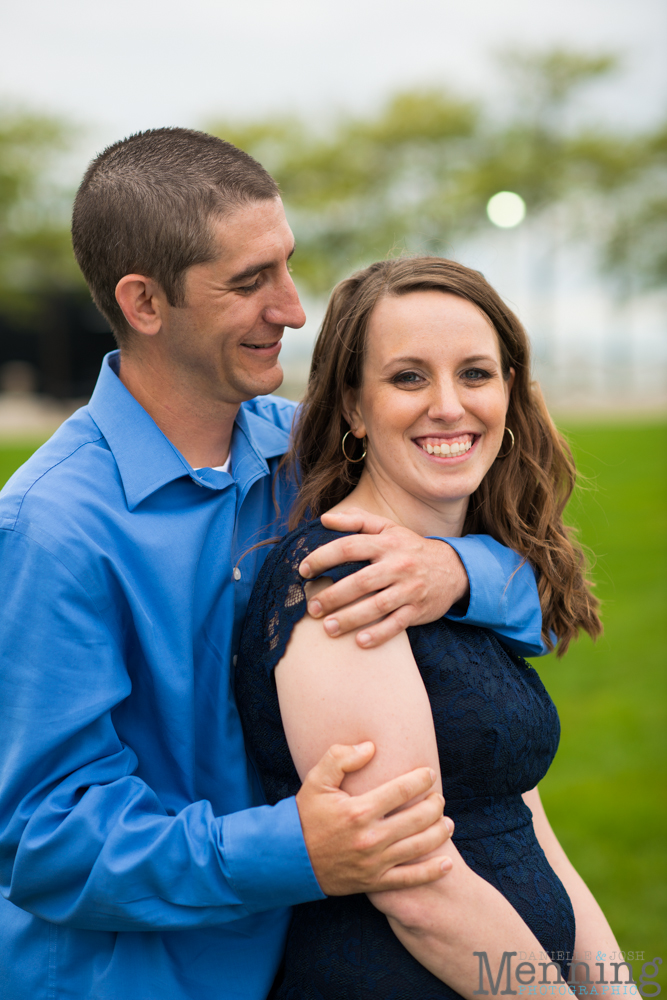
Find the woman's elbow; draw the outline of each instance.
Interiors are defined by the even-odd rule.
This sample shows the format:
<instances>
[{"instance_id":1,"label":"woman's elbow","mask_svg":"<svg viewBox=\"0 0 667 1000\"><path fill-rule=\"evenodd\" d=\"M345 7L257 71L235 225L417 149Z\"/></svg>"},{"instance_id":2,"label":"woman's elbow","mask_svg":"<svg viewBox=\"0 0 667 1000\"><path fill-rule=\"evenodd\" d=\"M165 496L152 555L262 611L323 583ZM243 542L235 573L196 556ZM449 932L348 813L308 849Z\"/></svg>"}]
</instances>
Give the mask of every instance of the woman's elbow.
<instances>
[{"instance_id":1,"label":"woman's elbow","mask_svg":"<svg viewBox=\"0 0 667 1000\"><path fill-rule=\"evenodd\" d=\"M448 929L454 930L457 919L457 890L461 885L453 886L453 882L460 883L460 879L451 870L437 881L417 888L370 894L369 898L375 907L386 915L390 922L395 923L412 935L429 934L437 930L439 938L447 937Z\"/></svg>"}]
</instances>

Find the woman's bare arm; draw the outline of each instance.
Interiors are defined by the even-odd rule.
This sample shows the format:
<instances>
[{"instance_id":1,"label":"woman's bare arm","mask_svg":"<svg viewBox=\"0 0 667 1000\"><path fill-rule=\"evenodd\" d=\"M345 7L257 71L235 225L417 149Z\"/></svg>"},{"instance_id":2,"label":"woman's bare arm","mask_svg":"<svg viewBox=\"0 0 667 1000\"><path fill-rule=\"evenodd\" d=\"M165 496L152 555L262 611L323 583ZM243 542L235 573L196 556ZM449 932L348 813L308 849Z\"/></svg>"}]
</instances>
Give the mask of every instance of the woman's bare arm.
<instances>
[{"instance_id":1,"label":"woman's bare arm","mask_svg":"<svg viewBox=\"0 0 667 1000\"><path fill-rule=\"evenodd\" d=\"M522 797L532 812L535 833L550 865L558 876L569 895L574 910L576 923L575 954L577 961L588 962L591 980L596 981L600 978L600 971L595 962L605 961L605 978L609 983L615 979L614 971L609 963L612 954L617 962L623 960L618 957L619 947L612 931L600 907L589 889L569 860L551 827L541 801L538 789L534 788ZM583 981L586 977L586 968L582 966L574 969L576 980Z\"/></svg>"},{"instance_id":2,"label":"woman's bare arm","mask_svg":"<svg viewBox=\"0 0 667 1000\"><path fill-rule=\"evenodd\" d=\"M353 795L363 793L396 776L419 766L429 766L439 775L439 761L430 704L405 632L380 647L362 650L350 634L332 640L324 631L321 622L306 616L296 625L284 656L276 668L276 680L284 728L295 764L302 779L333 743L354 744L369 740L375 744L376 754L364 768L346 777L343 788ZM540 951L541 945L509 902L493 887L467 867L453 843L449 840L439 851L452 859L452 870L436 883L416 889L371 894L369 898L388 918L397 937L425 967L469 1000L476 1000L475 991L479 989L479 960L472 952L485 950L494 977L500 967L504 951ZM327 582L319 581L308 586L308 599Z\"/></svg>"}]
</instances>

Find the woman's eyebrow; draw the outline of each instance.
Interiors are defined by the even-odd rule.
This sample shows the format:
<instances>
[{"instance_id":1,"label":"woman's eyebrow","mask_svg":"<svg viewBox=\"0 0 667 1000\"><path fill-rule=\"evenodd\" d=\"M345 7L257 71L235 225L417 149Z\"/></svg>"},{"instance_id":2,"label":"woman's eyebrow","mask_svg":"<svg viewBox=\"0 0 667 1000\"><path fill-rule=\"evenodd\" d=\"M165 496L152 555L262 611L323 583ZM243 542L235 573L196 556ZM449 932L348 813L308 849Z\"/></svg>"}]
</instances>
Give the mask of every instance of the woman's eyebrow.
<instances>
[{"instance_id":1,"label":"woman's eyebrow","mask_svg":"<svg viewBox=\"0 0 667 1000\"><path fill-rule=\"evenodd\" d=\"M257 264L251 265L233 276L228 280L231 285L247 279L253 277L261 272L274 266L278 262L275 260L263 262ZM290 260L295 251L296 247L295 245L287 256L287 260Z\"/></svg>"},{"instance_id":2,"label":"woman's eyebrow","mask_svg":"<svg viewBox=\"0 0 667 1000\"><path fill-rule=\"evenodd\" d=\"M405 357L390 358L385 367L396 364L411 364L422 365L426 363L424 358L413 356L403 356Z\"/></svg>"},{"instance_id":3,"label":"woman's eyebrow","mask_svg":"<svg viewBox=\"0 0 667 1000\"><path fill-rule=\"evenodd\" d=\"M476 363L481 361L490 362L494 364L498 364L498 359L488 355L476 355L465 358L461 363L466 364Z\"/></svg>"},{"instance_id":4,"label":"woman's eyebrow","mask_svg":"<svg viewBox=\"0 0 667 1000\"><path fill-rule=\"evenodd\" d=\"M401 356L403 357L391 358L384 367L387 367L397 364L406 364L423 365L429 363L423 357L409 356ZM491 363L498 364L498 359L488 355L479 354L467 357L457 363L466 365L482 361Z\"/></svg>"}]
</instances>

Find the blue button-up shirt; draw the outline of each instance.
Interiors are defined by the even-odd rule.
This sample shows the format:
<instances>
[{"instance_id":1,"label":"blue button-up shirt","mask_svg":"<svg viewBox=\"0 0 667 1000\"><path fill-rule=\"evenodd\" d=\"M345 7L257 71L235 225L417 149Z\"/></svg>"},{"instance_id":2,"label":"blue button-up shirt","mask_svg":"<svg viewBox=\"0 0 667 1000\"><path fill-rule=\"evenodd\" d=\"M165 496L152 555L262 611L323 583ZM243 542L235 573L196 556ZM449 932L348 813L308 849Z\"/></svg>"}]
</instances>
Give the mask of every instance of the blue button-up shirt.
<instances>
[{"instance_id":1,"label":"blue button-up shirt","mask_svg":"<svg viewBox=\"0 0 667 1000\"><path fill-rule=\"evenodd\" d=\"M308 859L294 798L268 807L244 752L242 733L231 690L235 648L251 588L267 549L249 547L279 532L271 489L277 465L286 448L295 404L270 396L241 405L232 435L232 473L193 469L116 377L114 353L106 358L91 403L73 415L7 484L0 499L0 991L10 1000L44 1000L63 997L91 1000L181 1000L219 997L258 1000L266 995L280 959L291 905L322 897ZM466 620L489 624L510 642L527 652L540 652L540 618L533 572L526 565L506 584L519 559L489 538L453 539L471 575L471 600ZM278 480L276 500L286 509L290 486Z\"/></svg>"}]
</instances>

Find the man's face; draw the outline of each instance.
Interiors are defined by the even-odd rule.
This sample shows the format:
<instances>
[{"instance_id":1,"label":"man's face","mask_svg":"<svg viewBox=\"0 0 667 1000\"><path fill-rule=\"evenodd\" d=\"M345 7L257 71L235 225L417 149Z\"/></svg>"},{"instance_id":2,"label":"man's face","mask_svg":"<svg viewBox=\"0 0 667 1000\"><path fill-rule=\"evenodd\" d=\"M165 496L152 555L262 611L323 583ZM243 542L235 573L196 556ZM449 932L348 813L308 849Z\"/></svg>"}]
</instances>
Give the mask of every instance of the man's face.
<instances>
[{"instance_id":1,"label":"man's face","mask_svg":"<svg viewBox=\"0 0 667 1000\"><path fill-rule=\"evenodd\" d=\"M171 365L176 364L184 390L197 394L200 402L210 401L237 404L258 395L270 393L280 386L284 375L278 359L284 327L299 328L305 323L305 316L289 271L288 261L294 249L294 239L286 219L281 199L252 202L211 223L220 254L212 262L192 266L186 273L184 307L165 306L161 335L161 348Z\"/></svg>"}]
</instances>

